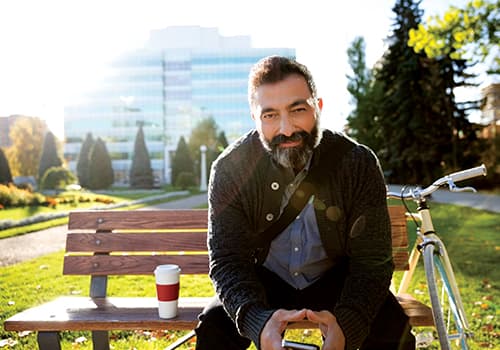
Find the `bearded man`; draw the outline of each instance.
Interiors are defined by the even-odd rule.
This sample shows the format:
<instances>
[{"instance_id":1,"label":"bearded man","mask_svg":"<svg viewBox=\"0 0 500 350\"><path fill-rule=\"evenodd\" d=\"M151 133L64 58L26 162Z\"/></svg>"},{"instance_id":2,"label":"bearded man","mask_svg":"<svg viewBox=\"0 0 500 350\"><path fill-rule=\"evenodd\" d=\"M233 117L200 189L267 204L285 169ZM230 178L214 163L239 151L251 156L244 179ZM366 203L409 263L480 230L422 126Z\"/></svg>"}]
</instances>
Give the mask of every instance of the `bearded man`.
<instances>
[{"instance_id":1,"label":"bearded man","mask_svg":"<svg viewBox=\"0 0 500 350\"><path fill-rule=\"evenodd\" d=\"M307 319L318 325L323 337L322 350L364 349L415 349L415 339L411 333L407 317L389 290L393 269L390 224L386 200L386 188L379 162L371 150L340 133L320 129L319 120L323 102L317 95L316 86L308 69L297 61L285 57L269 56L254 65L249 75L248 92L249 106L256 128L230 145L213 164L209 188L209 218L208 245L211 277L217 295L200 316L200 322L197 328L197 349L207 350L222 349L247 349L253 341L259 350L282 350L281 342L288 323ZM291 215L292 219L286 222L285 218Z\"/></svg>"}]
</instances>

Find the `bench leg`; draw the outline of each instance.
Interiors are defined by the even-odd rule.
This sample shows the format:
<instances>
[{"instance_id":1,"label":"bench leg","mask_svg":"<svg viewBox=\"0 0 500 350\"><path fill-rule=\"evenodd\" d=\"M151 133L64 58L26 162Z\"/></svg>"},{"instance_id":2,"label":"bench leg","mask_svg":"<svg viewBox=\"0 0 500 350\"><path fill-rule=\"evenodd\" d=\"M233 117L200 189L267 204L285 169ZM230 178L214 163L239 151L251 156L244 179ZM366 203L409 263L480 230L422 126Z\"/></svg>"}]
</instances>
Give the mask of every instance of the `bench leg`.
<instances>
[{"instance_id":1,"label":"bench leg","mask_svg":"<svg viewBox=\"0 0 500 350\"><path fill-rule=\"evenodd\" d=\"M60 337L58 332L38 332L37 337L38 345L40 350L61 350L60 341Z\"/></svg>"},{"instance_id":2,"label":"bench leg","mask_svg":"<svg viewBox=\"0 0 500 350\"><path fill-rule=\"evenodd\" d=\"M92 331L92 335L93 347L94 350L109 350L109 339L108 332L106 331Z\"/></svg>"},{"instance_id":3,"label":"bench leg","mask_svg":"<svg viewBox=\"0 0 500 350\"><path fill-rule=\"evenodd\" d=\"M178 348L178 347L186 342L192 338L196 335L194 331L191 331L184 336L180 338L175 342L170 345L163 350L173 350Z\"/></svg>"}]
</instances>

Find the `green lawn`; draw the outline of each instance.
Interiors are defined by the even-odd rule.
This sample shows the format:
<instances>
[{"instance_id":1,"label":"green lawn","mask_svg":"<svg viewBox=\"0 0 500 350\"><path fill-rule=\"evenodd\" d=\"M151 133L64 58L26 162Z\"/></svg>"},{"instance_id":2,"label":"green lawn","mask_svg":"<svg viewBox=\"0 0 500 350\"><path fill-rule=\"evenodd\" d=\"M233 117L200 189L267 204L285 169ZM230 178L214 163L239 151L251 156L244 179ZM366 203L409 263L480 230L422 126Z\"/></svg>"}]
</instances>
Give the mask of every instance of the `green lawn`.
<instances>
[{"instance_id":1,"label":"green lawn","mask_svg":"<svg viewBox=\"0 0 500 350\"><path fill-rule=\"evenodd\" d=\"M447 247L454 266L462 296L475 337L471 349L500 348L500 332L498 319L500 311L499 301L500 295L500 271L498 267L500 248L500 215L451 205L431 204L436 229L441 229L441 235ZM11 266L0 268L0 322L17 312L61 295L88 295L89 279L76 276L61 276L63 252L61 252ZM156 332L139 331L135 332L113 332L112 340L113 349L121 350L140 349L163 349L177 335L172 332ZM153 277L145 277L126 277L110 278L109 287L109 295L132 296L155 296ZM207 276L181 276L181 296L201 295L208 296L214 294ZM63 349L91 349L89 332L63 332ZM0 341L8 339L12 342L17 342L13 349L36 349L35 334L6 333L0 326ZM422 266L419 265L409 290L413 294L420 300L427 301L425 282ZM294 339L319 343L320 339L317 331L294 331L292 335ZM193 343L182 349L193 349ZM427 329L416 329L418 333ZM399 272L394 278L400 279Z\"/></svg>"}]
</instances>

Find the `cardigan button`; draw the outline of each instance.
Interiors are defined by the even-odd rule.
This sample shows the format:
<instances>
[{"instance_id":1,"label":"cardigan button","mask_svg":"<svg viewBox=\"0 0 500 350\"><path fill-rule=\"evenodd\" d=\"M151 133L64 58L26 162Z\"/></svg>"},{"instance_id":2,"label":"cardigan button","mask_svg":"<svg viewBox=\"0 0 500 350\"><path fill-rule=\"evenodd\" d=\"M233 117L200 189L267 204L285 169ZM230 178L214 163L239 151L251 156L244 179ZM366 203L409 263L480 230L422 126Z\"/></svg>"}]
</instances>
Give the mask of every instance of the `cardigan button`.
<instances>
[{"instance_id":1,"label":"cardigan button","mask_svg":"<svg viewBox=\"0 0 500 350\"><path fill-rule=\"evenodd\" d=\"M275 191L279 189L280 186L278 182L272 182L271 185L271 189Z\"/></svg>"},{"instance_id":2,"label":"cardigan button","mask_svg":"<svg viewBox=\"0 0 500 350\"><path fill-rule=\"evenodd\" d=\"M268 213L265 218L266 218L266 220L270 222L271 221L274 219L274 215L272 213Z\"/></svg>"}]
</instances>

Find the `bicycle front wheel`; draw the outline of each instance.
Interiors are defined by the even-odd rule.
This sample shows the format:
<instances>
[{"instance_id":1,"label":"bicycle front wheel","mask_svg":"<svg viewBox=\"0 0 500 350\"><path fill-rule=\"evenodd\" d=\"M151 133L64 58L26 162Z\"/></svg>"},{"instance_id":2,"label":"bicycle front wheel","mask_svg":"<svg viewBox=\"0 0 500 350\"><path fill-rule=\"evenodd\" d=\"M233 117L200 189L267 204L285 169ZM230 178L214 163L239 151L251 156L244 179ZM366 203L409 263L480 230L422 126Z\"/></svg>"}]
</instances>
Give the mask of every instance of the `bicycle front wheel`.
<instances>
[{"instance_id":1,"label":"bicycle front wheel","mask_svg":"<svg viewBox=\"0 0 500 350\"><path fill-rule=\"evenodd\" d=\"M465 350L470 348L467 345L467 338L469 334L467 322L453 272L444 246L441 241L437 239L437 241L426 244L423 251L425 272L435 325L438 335L441 350L461 349Z\"/></svg>"}]
</instances>

